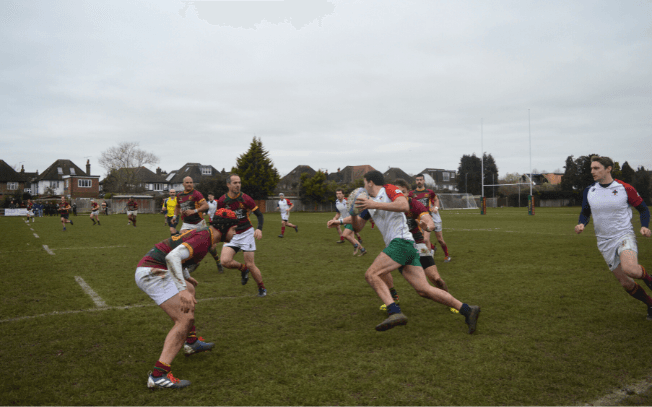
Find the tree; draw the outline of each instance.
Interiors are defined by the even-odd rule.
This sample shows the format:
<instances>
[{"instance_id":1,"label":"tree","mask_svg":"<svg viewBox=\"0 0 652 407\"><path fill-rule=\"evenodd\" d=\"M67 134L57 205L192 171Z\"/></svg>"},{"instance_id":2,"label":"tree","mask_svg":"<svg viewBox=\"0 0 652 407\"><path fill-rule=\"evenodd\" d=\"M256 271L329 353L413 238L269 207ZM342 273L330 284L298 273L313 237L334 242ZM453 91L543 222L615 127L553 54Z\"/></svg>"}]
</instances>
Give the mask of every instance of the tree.
<instances>
[{"instance_id":1,"label":"tree","mask_svg":"<svg viewBox=\"0 0 652 407\"><path fill-rule=\"evenodd\" d=\"M613 178L616 179L622 180L622 171L620 167L619 162L614 162L614 165L611 173Z\"/></svg>"},{"instance_id":2,"label":"tree","mask_svg":"<svg viewBox=\"0 0 652 407\"><path fill-rule=\"evenodd\" d=\"M489 185L498 184L499 178L498 169L494 159L491 154L484 153L483 156L484 178L484 185ZM492 197L495 195L495 191L496 187L489 187L485 186L484 189L485 190L484 195L486 197Z\"/></svg>"},{"instance_id":3,"label":"tree","mask_svg":"<svg viewBox=\"0 0 652 407\"><path fill-rule=\"evenodd\" d=\"M210 193L214 194L215 198L218 199L223 195L228 192L228 188L226 184L226 178L220 174L213 177L207 179L203 179L201 183L196 186L196 188L207 200Z\"/></svg>"},{"instance_id":4,"label":"tree","mask_svg":"<svg viewBox=\"0 0 652 407\"><path fill-rule=\"evenodd\" d=\"M620 180L631 185L634 183L634 180L636 173L627 161L623 164L621 171L621 176Z\"/></svg>"},{"instance_id":5,"label":"tree","mask_svg":"<svg viewBox=\"0 0 652 407\"><path fill-rule=\"evenodd\" d=\"M474 154L470 155L463 155L460 161L460 164L457 172L459 175L457 179L457 187L459 192L467 192L473 195L480 195L481 191L481 166L482 164L481 159Z\"/></svg>"},{"instance_id":6,"label":"tree","mask_svg":"<svg viewBox=\"0 0 652 407\"><path fill-rule=\"evenodd\" d=\"M107 176L104 181L104 186L105 190L115 192L132 192L136 191L141 183L139 179L140 171L144 166L153 165L159 163L159 158L152 153L139 148L139 143L135 142L121 142L118 146L112 147L101 153L98 164L107 170Z\"/></svg>"},{"instance_id":7,"label":"tree","mask_svg":"<svg viewBox=\"0 0 652 407\"><path fill-rule=\"evenodd\" d=\"M642 166L637 169L634 183L632 186L636 189L639 194L647 204L652 204L651 199L651 189L650 182L651 180L650 175L643 166Z\"/></svg>"},{"instance_id":8,"label":"tree","mask_svg":"<svg viewBox=\"0 0 652 407\"><path fill-rule=\"evenodd\" d=\"M301 200L304 204L319 203L328 202L330 190L327 180L326 174L319 170L310 178L307 173L301 174L300 181L299 195Z\"/></svg>"},{"instance_id":9,"label":"tree","mask_svg":"<svg viewBox=\"0 0 652 407\"><path fill-rule=\"evenodd\" d=\"M561 190L567 193L572 193L572 195L576 201L581 200L581 197L583 190L594 182L591 172L591 157L597 154L590 154L581 156L574 160L572 155L566 158L565 172L561 184Z\"/></svg>"},{"instance_id":10,"label":"tree","mask_svg":"<svg viewBox=\"0 0 652 407\"><path fill-rule=\"evenodd\" d=\"M254 137L247 152L238 157L236 161L236 166L232 168L232 173L240 176L242 183L242 191L256 200L262 200L273 194L273 192L280 179L280 176L272 161L269 157L269 152L264 149L261 140Z\"/></svg>"}]
</instances>

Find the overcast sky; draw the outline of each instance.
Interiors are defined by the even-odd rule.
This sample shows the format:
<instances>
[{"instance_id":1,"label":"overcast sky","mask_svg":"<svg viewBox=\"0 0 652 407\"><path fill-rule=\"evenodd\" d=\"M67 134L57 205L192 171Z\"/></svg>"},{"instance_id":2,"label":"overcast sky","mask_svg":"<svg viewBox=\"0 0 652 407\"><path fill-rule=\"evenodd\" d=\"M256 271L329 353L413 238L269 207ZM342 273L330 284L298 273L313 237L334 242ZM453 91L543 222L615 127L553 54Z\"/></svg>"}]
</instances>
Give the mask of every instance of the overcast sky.
<instances>
[{"instance_id":1,"label":"overcast sky","mask_svg":"<svg viewBox=\"0 0 652 407\"><path fill-rule=\"evenodd\" d=\"M162 170L172 171L191 161L229 170L255 137L259 137L282 176L300 164L332 172L347 165L369 164L382 171L396 166L413 175L425 168L457 169L462 155L484 151L493 154L501 174L530 171L530 133L533 169L562 172L566 157L596 153L652 170L652 4L651 0L601 1L542 1L378 0L192 1L164 0L60 1L4 0L0 2L0 158L11 165L24 164L26 171L43 171L57 159L70 159L83 169L88 157L94 175L105 175L98 162L101 152L124 141L135 141L158 156Z\"/></svg>"}]
</instances>

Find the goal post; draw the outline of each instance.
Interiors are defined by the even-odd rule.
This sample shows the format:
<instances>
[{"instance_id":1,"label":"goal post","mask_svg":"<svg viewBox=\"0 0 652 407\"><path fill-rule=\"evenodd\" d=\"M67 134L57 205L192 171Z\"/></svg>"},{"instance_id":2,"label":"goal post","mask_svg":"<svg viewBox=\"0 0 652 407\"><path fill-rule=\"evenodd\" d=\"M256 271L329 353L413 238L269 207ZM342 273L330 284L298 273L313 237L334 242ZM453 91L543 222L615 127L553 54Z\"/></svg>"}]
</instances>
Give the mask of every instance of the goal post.
<instances>
[{"instance_id":1,"label":"goal post","mask_svg":"<svg viewBox=\"0 0 652 407\"><path fill-rule=\"evenodd\" d=\"M438 193L439 200L441 208L446 210L449 209L478 209L478 206L475 199L474 199L473 195L466 193Z\"/></svg>"}]
</instances>

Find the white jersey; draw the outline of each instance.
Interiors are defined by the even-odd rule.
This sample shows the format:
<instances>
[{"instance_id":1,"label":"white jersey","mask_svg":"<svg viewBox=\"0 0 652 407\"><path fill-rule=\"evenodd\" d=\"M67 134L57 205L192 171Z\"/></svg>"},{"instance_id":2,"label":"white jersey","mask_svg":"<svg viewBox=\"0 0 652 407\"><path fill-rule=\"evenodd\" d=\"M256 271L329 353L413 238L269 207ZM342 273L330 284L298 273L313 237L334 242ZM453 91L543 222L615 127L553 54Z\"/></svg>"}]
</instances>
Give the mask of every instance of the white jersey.
<instances>
[{"instance_id":1,"label":"white jersey","mask_svg":"<svg viewBox=\"0 0 652 407\"><path fill-rule=\"evenodd\" d=\"M340 219L343 219L349 216L349 214L347 208L347 202L346 198L343 198L342 201L336 200L335 206L338 213L339 213Z\"/></svg>"},{"instance_id":2,"label":"white jersey","mask_svg":"<svg viewBox=\"0 0 652 407\"><path fill-rule=\"evenodd\" d=\"M291 202L286 199L282 199L278 201L277 206L280 210L281 216L283 218L287 218L288 214L288 211L290 207Z\"/></svg>"},{"instance_id":3,"label":"white jersey","mask_svg":"<svg viewBox=\"0 0 652 407\"><path fill-rule=\"evenodd\" d=\"M603 186L597 182L585 189L584 194L582 215L593 217L595 233L598 240L608 240L621 237L627 234L634 234L634 230L631 222L632 216L630 205L637 206L641 204L643 200L635 189L630 185L619 180L615 180L607 186Z\"/></svg>"},{"instance_id":4,"label":"white jersey","mask_svg":"<svg viewBox=\"0 0 652 407\"><path fill-rule=\"evenodd\" d=\"M215 200L211 201L206 201L209 207L208 212L209 218L211 221L217 209L217 204L219 203Z\"/></svg>"},{"instance_id":5,"label":"white jersey","mask_svg":"<svg viewBox=\"0 0 652 407\"><path fill-rule=\"evenodd\" d=\"M386 246L389 246L390 242L396 238L414 242L414 240L408 228L405 213L401 212L394 212L376 209L368 210L368 211L382 235ZM398 187L390 184L385 184L380 190L376 197L370 198L376 202L390 203L401 197L406 198Z\"/></svg>"}]
</instances>

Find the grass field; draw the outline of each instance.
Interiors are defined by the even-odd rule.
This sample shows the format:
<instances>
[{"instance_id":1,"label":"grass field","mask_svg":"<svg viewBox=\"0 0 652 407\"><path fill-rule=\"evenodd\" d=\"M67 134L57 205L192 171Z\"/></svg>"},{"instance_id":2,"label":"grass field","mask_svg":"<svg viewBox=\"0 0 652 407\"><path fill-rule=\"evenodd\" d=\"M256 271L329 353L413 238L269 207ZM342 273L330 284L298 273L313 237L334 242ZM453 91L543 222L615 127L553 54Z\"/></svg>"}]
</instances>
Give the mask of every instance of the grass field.
<instances>
[{"instance_id":1,"label":"grass field","mask_svg":"<svg viewBox=\"0 0 652 407\"><path fill-rule=\"evenodd\" d=\"M0 405L582 405L652 375L652 356L647 345L652 329L643 304L628 296L608 270L597 249L592 223L582 235L573 234L579 208L537 208L536 216L527 216L527 209L491 209L485 217L474 211L444 211L444 233L453 261L444 264L441 249L435 254L439 270L454 297L483 308L475 335L467 335L463 317L450 313L445 306L420 298L396 272L395 281L409 325L380 333L373 329L386 316L377 309L382 304L364 280L364 272L384 246L376 228L361 232L370 255L354 258L349 244L336 244L337 232L324 227L333 214L293 213L291 221L299 225L299 234L291 229L279 240L280 215L266 214L263 240L259 241L256 259L270 295L259 299L254 281L242 287L238 271L219 273L209 259L192 275L198 280L196 322L199 335L217 344L213 352L176 358L172 366L176 377L192 381L191 387L178 391L150 391L145 381L161 351L163 340L171 326L169 318L134 284L136 262L155 244L170 235L161 215L140 215L137 229L127 225L126 215L101 216L102 226L93 226L87 216L70 217L76 222L63 233L58 218L39 218L27 225L21 218L0 218L0 261L4 286L0 304L0 356L4 377L0 384ZM639 237L639 262L652 269L652 240ZM620 401L627 405L652 404L649 392ZM78 283L80 277L107 305L100 308ZM637 233L640 226L636 211L633 222Z\"/></svg>"}]
</instances>

